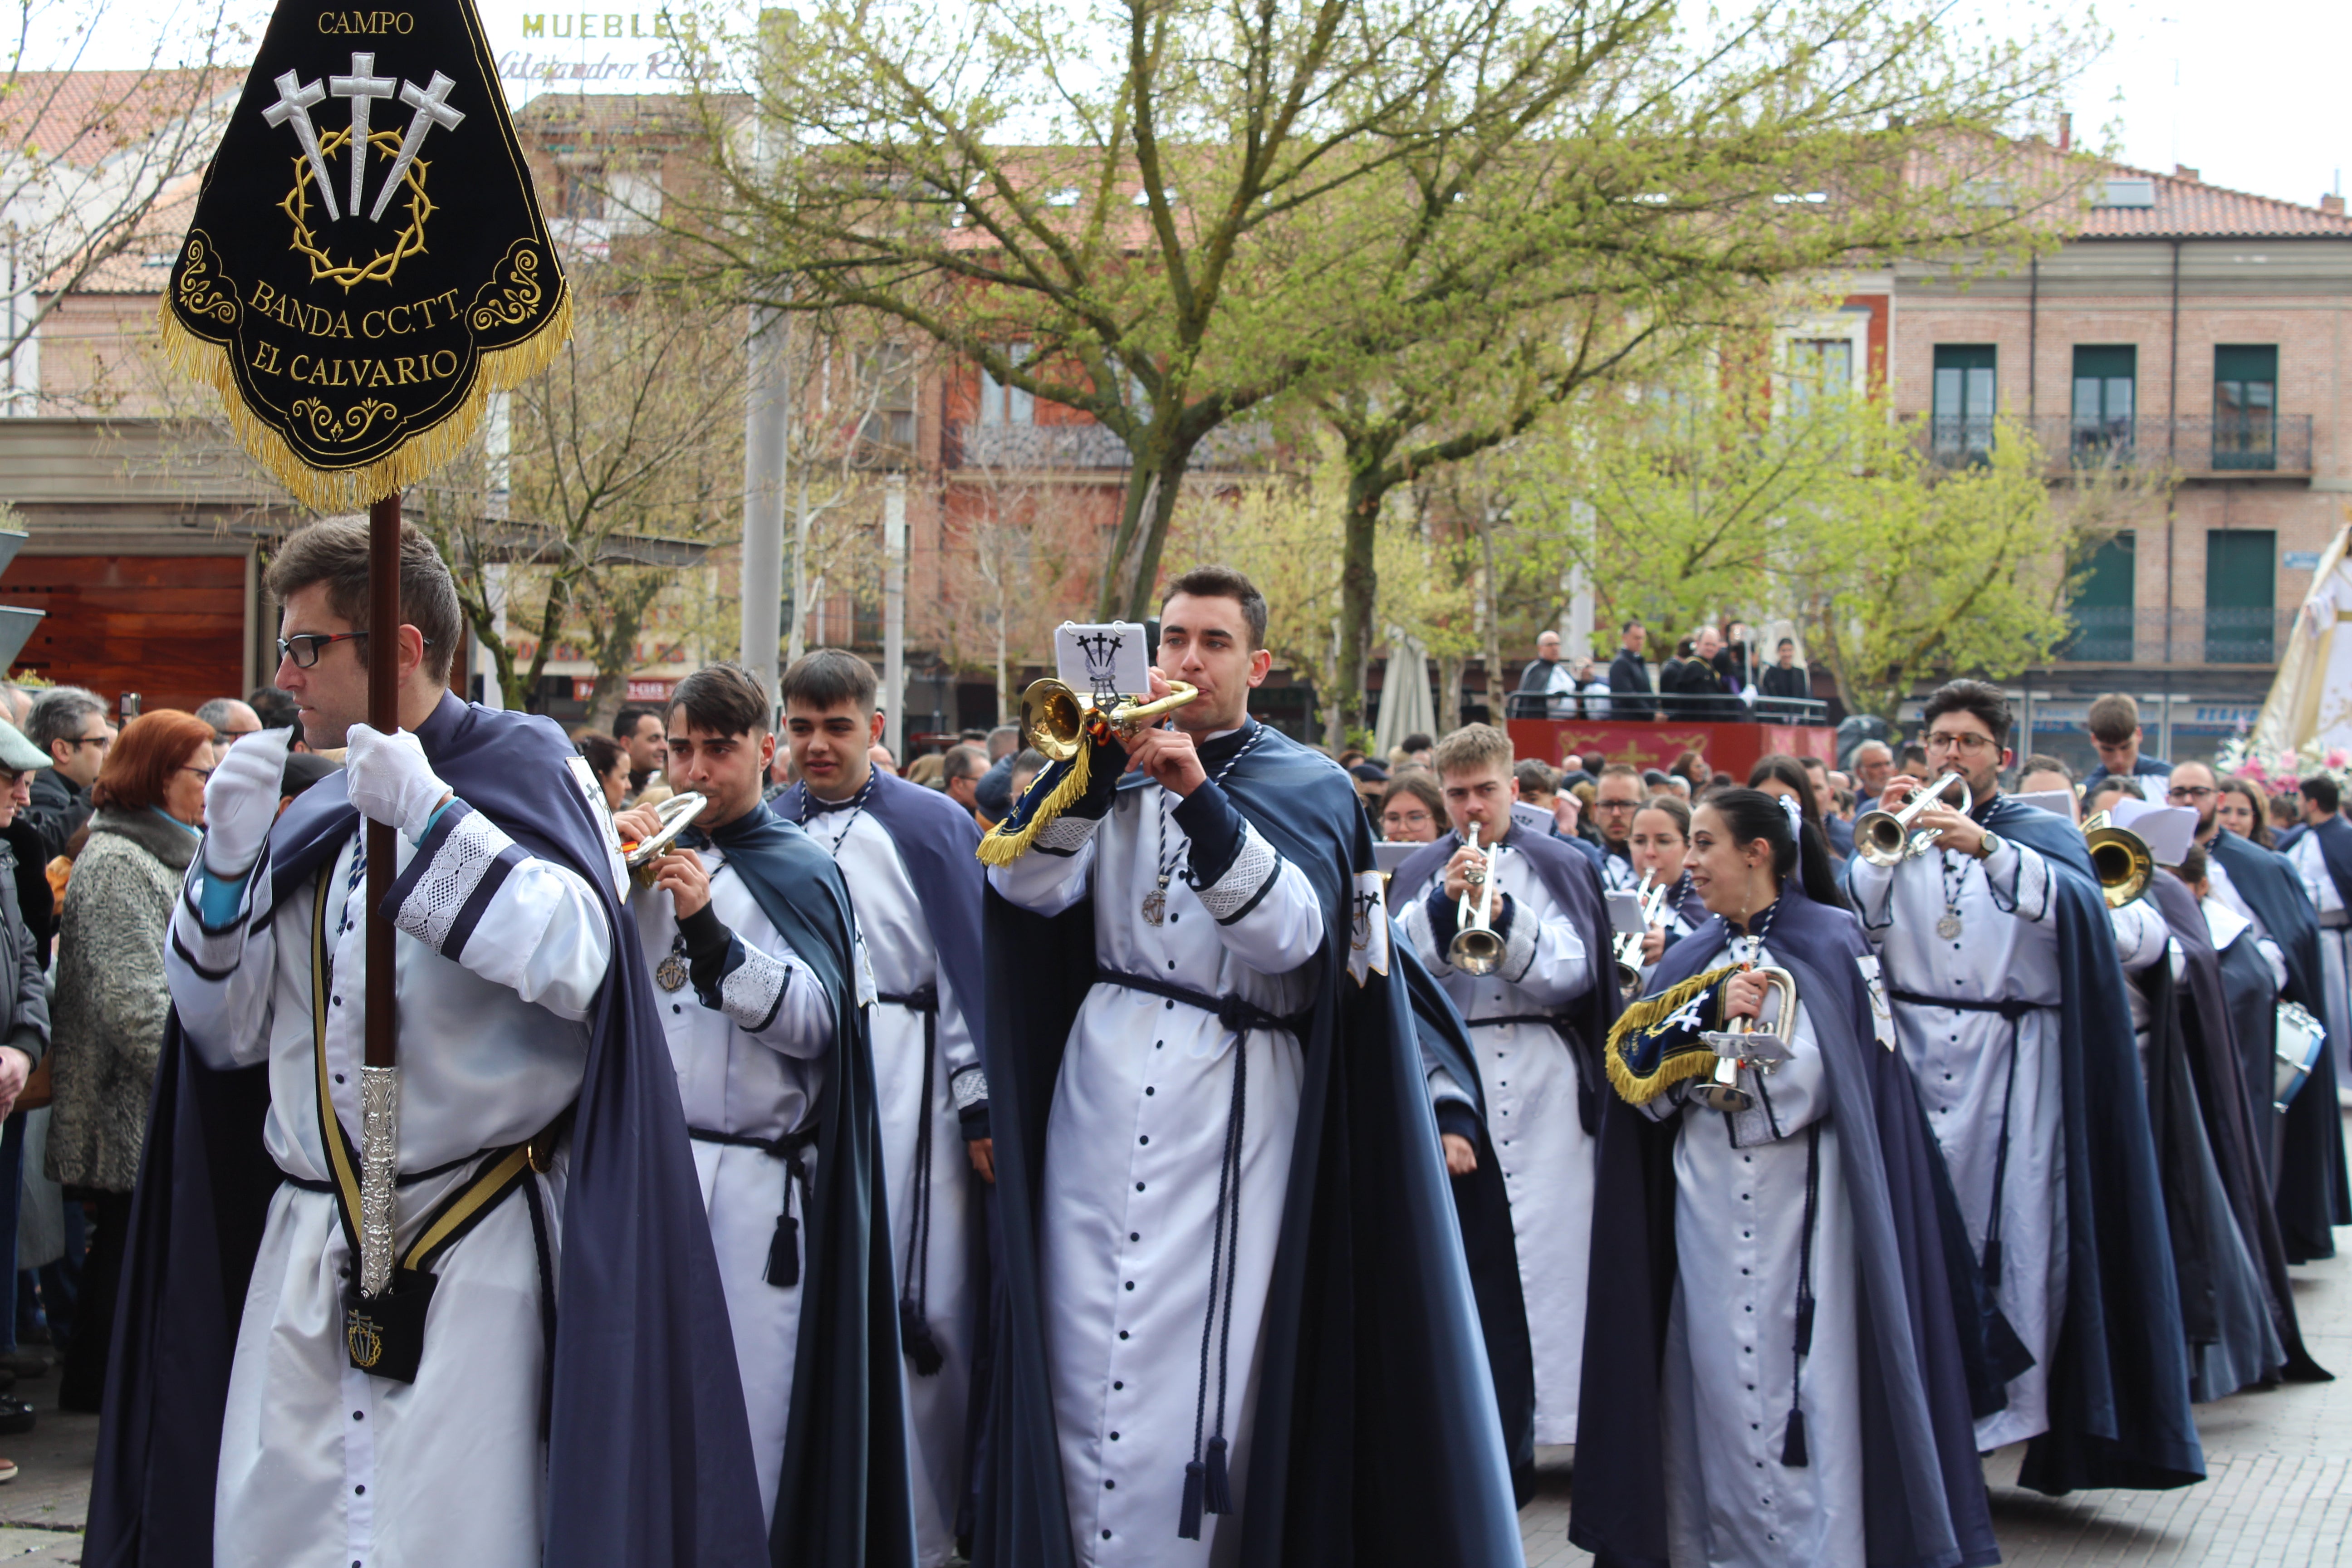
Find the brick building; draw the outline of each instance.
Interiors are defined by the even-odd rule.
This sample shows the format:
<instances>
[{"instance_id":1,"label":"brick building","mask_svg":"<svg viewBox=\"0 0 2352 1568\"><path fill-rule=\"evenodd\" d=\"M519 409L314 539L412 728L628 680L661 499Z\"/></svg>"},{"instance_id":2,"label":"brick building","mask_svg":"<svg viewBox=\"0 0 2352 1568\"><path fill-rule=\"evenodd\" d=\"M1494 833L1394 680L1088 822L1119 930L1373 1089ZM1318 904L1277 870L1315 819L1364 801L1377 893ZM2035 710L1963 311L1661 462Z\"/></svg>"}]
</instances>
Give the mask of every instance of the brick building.
<instances>
[{"instance_id":1,"label":"brick building","mask_svg":"<svg viewBox=\"0 0 2352 1568\"><path fill-rule=\"evenodd\" d=\"M1916 418L1938 461L1965 463L1993 437L1995 411L2028 425L2048 457L2053 485L2066 486L2101 466L2175 480L2152 484L2126 527L2098 550L2074 600L2074 634L2054 662L2011 683L2029 700L2034 748L2093 761L2080 722L2093 695L2122 689L2140 699L2149 749L2172 759L2207 756L2259 707L2318 554L2346 521L2352 478L2352 229L2339 195L2305 206L2207 185L2188 167L2166 176L2117 166L2098 187L2079 234L2019 275L1961 281L1929 267L1899 267L1887 281L1889 382L1897 413Z\"/></svg>"}]
</instances>

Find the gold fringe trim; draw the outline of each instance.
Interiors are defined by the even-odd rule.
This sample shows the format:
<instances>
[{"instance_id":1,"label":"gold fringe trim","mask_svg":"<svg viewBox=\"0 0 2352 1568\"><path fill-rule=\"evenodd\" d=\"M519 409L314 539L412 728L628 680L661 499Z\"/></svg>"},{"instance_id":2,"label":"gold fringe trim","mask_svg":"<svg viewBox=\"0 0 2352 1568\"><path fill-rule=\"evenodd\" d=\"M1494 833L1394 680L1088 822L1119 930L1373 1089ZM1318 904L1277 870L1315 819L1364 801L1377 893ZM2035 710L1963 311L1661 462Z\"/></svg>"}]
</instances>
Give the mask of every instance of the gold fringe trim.
<instances>
[{"instance_id":1,"label":"gold fringe trim","mask_svg":"<svg viewBox=\"0 0 2352 1568\"><path fill-rule=\"evenodd\" d=\"M989 867L1007 867L1030 849L1044 828L1087 795L1089 781L1091 743L1084 736L1065 774L1022 828L1013 831L1003 824L984 837L975 850L979 859Z\"/></svg>"},{"instance_id":2,"label":"gold fringe trim","mask_svg":"<svg viewBox=\"0 0 2352 1568\"><path fill-rule=\"evenodd\" d=\"M1637 1106L1647 1104L1677 1082L1713 1071L1717 1058L1712 1051L1690 1050L1670 1057L1648 1076L1638 1075L1624 1059L1622 1047L1625 1037L1649 1029L1727 976L1738 972L1738 964L1727 964L1685 980L1663 993L1630 1005L1612 1026L1604 1053L1606 1069L1612 1087L1625 1102Z\"/></svg>"},{"instance_id":3,"label":"gold fringe trim","mask_svg":"<svg viewBox=\"0 0 2352 1568\"><path fill-rule=\"evenodd\" d=\"M428 428L407 438L384 459L350 469L320 470L307 463L277 430L248 408L236 384L229 350L193 334L173 314L168 291L159 306L161 345L169 364L218 393L231 426L247 453L302 504L322 514L364 511L372 503L422 481L461 452L478 429L492 393L509 391L547 370L572 333L572 302L568 282L543 326L529 337L507 348L483 352L472 388L456 410Z\"/></svg>"}]
</instances>

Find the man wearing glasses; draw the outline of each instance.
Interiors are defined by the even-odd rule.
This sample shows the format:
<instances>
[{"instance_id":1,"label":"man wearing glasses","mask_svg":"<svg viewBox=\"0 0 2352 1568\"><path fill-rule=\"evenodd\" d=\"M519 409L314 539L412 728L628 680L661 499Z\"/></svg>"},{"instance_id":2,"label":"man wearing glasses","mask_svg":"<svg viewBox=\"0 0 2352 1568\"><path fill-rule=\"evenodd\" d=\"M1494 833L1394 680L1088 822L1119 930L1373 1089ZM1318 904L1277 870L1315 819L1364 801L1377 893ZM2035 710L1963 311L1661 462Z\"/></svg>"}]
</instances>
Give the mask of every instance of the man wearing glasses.
<instances>
[{"instance_id":1,"label":"man wearing glasses","mask_svg":"<svg viewBox=\"0 0 2352 1568\"><path fill-rule=\"evenodd\" d=\"M2005 1406L1977 1420L1979 1449L2035 1438L2020 1479L2035 1488L2177 1485L2202 1475L2201 1457L2188 1410L2186 1346L2142 1085L2114 931L2082 837L2066 819L2000 795L2011 718L2000 689L1967 679L1941 687L1924 706L1929 780L1901 773L1888 778L1881 804L1899 809L1927 783L1958 773L1973 797L1969 813L1941 801L1920 813L1914 827L1940 834L1928 849L1885 867L1855 857L1846 880L1892 1003L1894 1042L1911 1068L1986 1283L2030 1363L1995 1330L1986 1334L1992 1377L2006 1381ZM2069 1312L2070 1288L2100 1314L2087 1322Z\"/></svg>"},{"instance_id":2,"label":"man wearing glasses","mask_svg":"<svg viewBox=\"0 0 2352 1568\"><path fill-rule=\"evenodd\" d=\"M230 747L246 735L259 732L264 726L257 711L247 703L232 697L222 697L208 700L195 710L194 718L213 728L215 738L215 762L225 758Z\"/></svg>"},{"instance_id":3,"label":"man wearing glasses","mask_svg":"<svg viewBox=\"0 0 2352 1568\"><path fill-rule=\"evenodd\" d=\"M34 777L30 804L22 814L41 837L47 858L61 856L73 834L91 815L90 793L113 738L104 701L94 692L79 687L62 686L47 689L37 697L26 725L26 737L53 762Z\"/></svg>"},{"instance_id":4,"label":"man wearing glasses","mask_svg":"<svg viewBox=\"0 0 2352 1568\"><path fill-rule=\"evenodd\" d=\"M1613 891L1635 889L1640 879L1632 864L1630 838L1633 819L1646 794L1638 770L1622 763L1604 765L1598 779L1593 812L1594 823L1601 836L1602 855L1600 868L1605 889Z\"/></svg>"}]
</instances>

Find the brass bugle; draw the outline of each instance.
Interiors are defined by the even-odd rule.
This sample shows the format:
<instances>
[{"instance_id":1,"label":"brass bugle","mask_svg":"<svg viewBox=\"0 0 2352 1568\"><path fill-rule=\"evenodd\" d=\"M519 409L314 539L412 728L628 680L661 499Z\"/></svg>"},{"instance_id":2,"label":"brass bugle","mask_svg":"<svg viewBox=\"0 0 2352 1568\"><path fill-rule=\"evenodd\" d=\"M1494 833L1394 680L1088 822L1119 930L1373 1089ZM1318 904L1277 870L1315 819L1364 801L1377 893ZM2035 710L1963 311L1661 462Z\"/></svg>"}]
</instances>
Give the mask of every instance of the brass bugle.
<instances>
[{"instance_id":1,"label":"brass bugle","mask_svg":"<svg viewBox=\"0 0 2352 1568\"><path fill-rule=\"evenodd\" d=\"M2112 823L2108 812L2098 813L2082 825L2094 869L2101 886L2104 899L2110 909L2124 907L2143 896L2154 871L2153 853L2144 837L2132 829Z\"/></svg>"},{"instance_id":2,"label":"brass bugle","mask_svg":"<svg viewBox=\"0 0 2352 1568\"><path fill-rule=\"evenodd\" d=\"M1479 977L1492 973L1500 963L1505 945L1490 928L1496 881L1493 847L1488 847L1484 865L1472 867L1465 875L1478 895L1475 907L1471 892L1465 891L1456 914L1460 928L1447 948L1447 963L1457 971ZM1477 824L1472 823L1465 847L1477 853Z\"/></svg>"},{"instance_id":3,"label":"brass bugle","mask_svg":"<svg viewBox=\"0 0 2352 1568\"><path fill-rule=\"evenodd\" d=\"M1076 754L1092 723L1099 721L1122 736L1129 737L1199 696L1196 687L1171 679L1169 695L1145 702L1127 699L1107 712L1083 700L1074 688L1050 676L1031 683L1023 692L1020 725L1022 742L1052 761L1066 761Z\"/></svg>"},{"instance_id":4,"label":"brass bugle","mask_svg":"<svg viewBox=\"0 0 2352 1568\"><path fill-rule=\"evenodd\" d=\"M1924 853L1941 835L1940 830L1912 831L1911 823L1929 805L1945 796L1954 783L1959 784L1960 796L1957 809L1964 814L1970 810L1974 800L1963 775L1949 771L1926 788L1917 791L1899 813L1877 808L1864 814L1854 822L1855 851L1871 864L1883 867L1895 865L1910 856Z\"/></svg>"},{"instance_id":5,"label":"brass bugle","mask_svg":"<svg viewBox=\"0 0 2352 1568\"><path fill-rule=\"evenodd\" d=\"M624 861L633 879L641 887L651 889L656 881L653 863L667 852L708 806L708 797L698 793L688 793L671 796L654 806L661 824L656 834L633 845L624 845Z\"/></svg>"},{"instance_id":6,"label":"brass bugle","mask_svg":"<svg viewBox=\"0 0 2352 1568\"><path fill-rule=\"evenodd\" d=\"M1753 1036L1784 1041L1795 1026L1796 994L1792 974L1784 969L1763 965L1752 971L1768 982L1779 1003L1769 1024L1761 1017L1740 1016L1728 1020L1724 1030L1715 1037L1718 1062L1711 1078L1694 1086L1690 1096L1705 1107L1725 1114L1736 1114L1754 1109L1757 1097L1738 1086L1738 1072L1748 1058L1726 1047L1736 1047L1742 1038ZM1760 1068L1769 1071L1779 1058Z\"/></svg>"},{"instance_id":7,"label":"brass bugle","mask_svg":"<svg viewBox=\"0 0 2352 1568\"><path fill-rule=\"evenodd\" d=\"M1643 904L1643 931L1620 933L1615 937L1613 955L1615 973L1622 997L1629 1002L1638 996L1641 989L1643 947L1649 927L1654 922L1652 901L1652 886L1655 872L1645 870L1642 882L1635 890ZM1664 889L1659 888L1656 896L1662 902Z\"/></svg>"}]
</instances>

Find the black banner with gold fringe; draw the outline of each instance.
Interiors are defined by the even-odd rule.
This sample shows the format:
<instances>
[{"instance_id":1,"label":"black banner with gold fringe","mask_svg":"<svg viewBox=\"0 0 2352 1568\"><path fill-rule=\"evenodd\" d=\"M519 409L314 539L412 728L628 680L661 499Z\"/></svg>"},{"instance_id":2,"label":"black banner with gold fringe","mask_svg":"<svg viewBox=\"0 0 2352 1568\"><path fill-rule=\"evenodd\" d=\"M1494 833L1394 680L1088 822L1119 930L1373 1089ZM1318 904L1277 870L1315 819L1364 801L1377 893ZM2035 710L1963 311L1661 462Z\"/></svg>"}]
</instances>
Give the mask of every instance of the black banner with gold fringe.
<instances>
[{"instance_id":1,"label":"black banner with gold fringe","mask_svg":"<svg viewBox=\"0 0 2352 1568\"><path fill-rule=\"evenodd\" d=\"M571 303L472 0L412 0L398 9L351 10L312 0L281 0L272 17L175 260L162 309L162 339L173 362L220 390L243 443L302 501L322 510L354 510L419 479L453 456L473 434L488 395L541 371L569 335Z\"/></svg>"}]
</instances>

